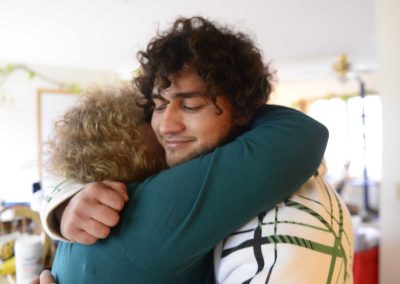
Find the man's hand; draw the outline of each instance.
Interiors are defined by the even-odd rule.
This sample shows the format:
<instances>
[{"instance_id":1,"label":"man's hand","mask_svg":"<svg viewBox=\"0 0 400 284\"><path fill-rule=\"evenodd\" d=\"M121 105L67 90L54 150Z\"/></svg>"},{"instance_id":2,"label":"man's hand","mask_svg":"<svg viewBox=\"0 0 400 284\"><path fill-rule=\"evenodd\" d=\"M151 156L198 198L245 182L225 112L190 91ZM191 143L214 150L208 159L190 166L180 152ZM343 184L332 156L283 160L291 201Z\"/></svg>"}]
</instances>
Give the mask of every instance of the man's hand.
<instances>
[{"instance_id":1,"label":"man's hand","mask_svg":"<svg viewBox=\"0 0 400 284\"><path fill-rule=\"evenodd\" d=\"M118 224L120 217L119 213L123 208L128 199L127 189L125 184L118 182L104 181L89 184L69 201L64 210L61 216L60 227L61 233L64 237L72 242L76 242L84 244L93 244L99 239L106 238L110 232L110 228Z\"/></svg>"},{"instance_id":2,"label":"man's hand","mask_svg":"<svg viewBox=\"0 0 400 284\"><path fill-rule=\"evenodd\" d=\"M55 278L53 276L50 272L49 270L45 270L40 274L40 278L39 276L34 278L30 283L31 284L55 284L56 282Z\"/></svg>"}]
</instances>

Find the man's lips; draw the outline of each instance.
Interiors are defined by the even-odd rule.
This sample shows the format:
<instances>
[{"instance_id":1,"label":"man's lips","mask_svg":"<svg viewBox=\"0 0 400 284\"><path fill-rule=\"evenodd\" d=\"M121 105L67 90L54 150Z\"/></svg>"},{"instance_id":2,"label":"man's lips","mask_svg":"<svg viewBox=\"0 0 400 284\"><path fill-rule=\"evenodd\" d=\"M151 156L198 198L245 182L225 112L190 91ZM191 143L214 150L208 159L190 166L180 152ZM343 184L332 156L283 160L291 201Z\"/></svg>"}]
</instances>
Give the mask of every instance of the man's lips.
<instances>
[{"instance_id":1,"label":"man's lips","mask_svg":"<svg viewBox=\"0 0 400 284\"><path fill-rule=\"evenodd\" d=\"M190 143L193 142L193 139L164 139L163 138L162 143L165 149L172 149L170 150L178 149L184 147Z\"/></svg>"}]
</instances>

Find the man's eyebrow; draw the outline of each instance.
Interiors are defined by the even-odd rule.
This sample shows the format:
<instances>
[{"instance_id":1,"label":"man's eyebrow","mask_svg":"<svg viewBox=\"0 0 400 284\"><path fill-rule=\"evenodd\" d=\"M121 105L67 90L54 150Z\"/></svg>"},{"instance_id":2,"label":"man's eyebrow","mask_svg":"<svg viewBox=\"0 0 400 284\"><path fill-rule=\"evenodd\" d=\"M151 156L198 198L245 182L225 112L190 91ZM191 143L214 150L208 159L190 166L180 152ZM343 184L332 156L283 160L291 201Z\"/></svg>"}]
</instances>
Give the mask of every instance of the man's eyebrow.
<instances>
[{"instance_id":1,"label":"man's eyebrow","mask_svg":"<svg viewBox=\"0 0 400 284\"><path fill-rule=\"evenodd\" d=\"M180 92L172 94L171 93L171 97L176 98L187 98L204 97L205 95L205 94L200 92L194 91L191 91L187 92ZM152 100L157 99L161 100L166 101L168 100L163 97L164 96L159 94L153 93L152 96Z\"/></svg>"},{"instance_id":2,"label":"man's eyebrow","mask_svg":"<svg viewBox=\"0 0 400 284\"><path fill-rule=\"evenodd\" d=\"M191 92L179 92L174 94L173 97L182 98L190 98L199 97L203 97L206 95L202 93L197 91L193 91Z\"/></svg>"}]
</instances>

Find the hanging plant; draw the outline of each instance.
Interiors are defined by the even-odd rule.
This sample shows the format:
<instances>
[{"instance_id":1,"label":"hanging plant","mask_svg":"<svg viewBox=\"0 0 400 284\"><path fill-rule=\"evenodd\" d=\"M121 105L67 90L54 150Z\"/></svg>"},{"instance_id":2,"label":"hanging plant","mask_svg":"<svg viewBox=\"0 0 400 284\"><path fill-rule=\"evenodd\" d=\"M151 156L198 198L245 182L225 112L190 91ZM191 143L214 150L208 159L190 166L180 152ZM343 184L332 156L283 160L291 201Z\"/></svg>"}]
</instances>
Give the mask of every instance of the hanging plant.
<instances>
[{"instance_id":1,"label":"hanging plant","mask_svg":"<svg viewBox=\"0 0 400 284\"><path fill-rule=\"evenodd\" d=\"M68 84L55 80L35 71L31 68L25 65L17 64L9 64L4 67L0 67L0 74L2 78L0 80L0 87L6 80L11 74L18 70L19 70L23 71L27 73L29 79L33 79L36 77L41 79L47 82L57 86L58 88L67 90L68 91L75 93L80 93L81 89L81 88L78 83L73 82L73 83Z\"/></svg>"}]
</instances>

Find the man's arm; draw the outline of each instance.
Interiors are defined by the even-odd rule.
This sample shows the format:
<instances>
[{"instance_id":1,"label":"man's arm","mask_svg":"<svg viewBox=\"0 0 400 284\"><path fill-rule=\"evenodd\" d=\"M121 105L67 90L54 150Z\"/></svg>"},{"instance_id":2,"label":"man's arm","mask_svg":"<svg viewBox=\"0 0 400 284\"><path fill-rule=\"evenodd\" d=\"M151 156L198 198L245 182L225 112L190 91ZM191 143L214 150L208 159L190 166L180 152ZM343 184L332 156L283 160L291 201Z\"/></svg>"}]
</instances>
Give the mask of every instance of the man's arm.
<instances>
[{"instance_id":1,"label":"man's arm","mask_svg":"<svg viewBox=\"0 0 400 284\"><path fill-rule=\"evenodd\" d=\"M193 161L169 170L149 180L139 187L135 199L147 195L156 200L162 200L177 203L189 204L189 207L182 206L174 213L174 226L179 227L180 222L185 225L183 217L192 218L198 216L200 229L207 218L213 219L212 213L222 214L223 219L232 229L225 229L225 223L221 228L221 219L213 225L222 233L212 240L220 240L243 223L263 210L268 209L292 193L313 174L321 160L324 152L327 140L327 129L314 120L296 111L284 108L269 106L259 118L253 123L252 130L237 139L233 142L211 153ZM88 229L83 219L79 220L76 216L86 216L78 212L88 211L85 205L86 201L85 192L89 196L96 196L96 184L85 189L75 196L75 208L63 216L61 225L65 224L65 231L69 228ZM100 213L85 217L98 219L107 218L107 214ZM96 211L105 213L107 208L104 204L98 203L98 207L104 208ZM191 216L192 212L194 204L201 214ZM223 213L226 208L238 213L230 217L229 212ZM205 202L198 204L189 203L197 198ZM136 213L144 215L155 215L145 213L139 208ZM137 201L134 206L141 206L142 201ZM210 243L204 247L210 250ZM141 216L150 221L151 217ZM183 197L178 197L184 193L189 193ZM165 210L170 210L170 203ZM143 205L149 206L144 200ZM79 213L71 214L74 210ZM91 234L98 235L98 231ZM154 207L149 210L154 211Z\"/></svg>"},{"instance_id":2,"label":"man's arm","mask_svg":"<svg viewBox=\"0 0 400 284\"><path fill-rule=\"evenodd\" d=\"M144 267L153 267L155 271L178 271L185 268L184 264L193 263L212 250L216 244L258 214L271 208L297 190L317 169L322 159L328 137L327 129L318 122L299 112L286 108L274 106L267 106L248 131L232 142L196 159L162 172L137 186L128 185L135 192L133 202L128 202L120 223L112 238L107 239L106 246L117 247L137 265ZM155 251L154 244L159 245Z\"/></svg>"}]
</instances>

